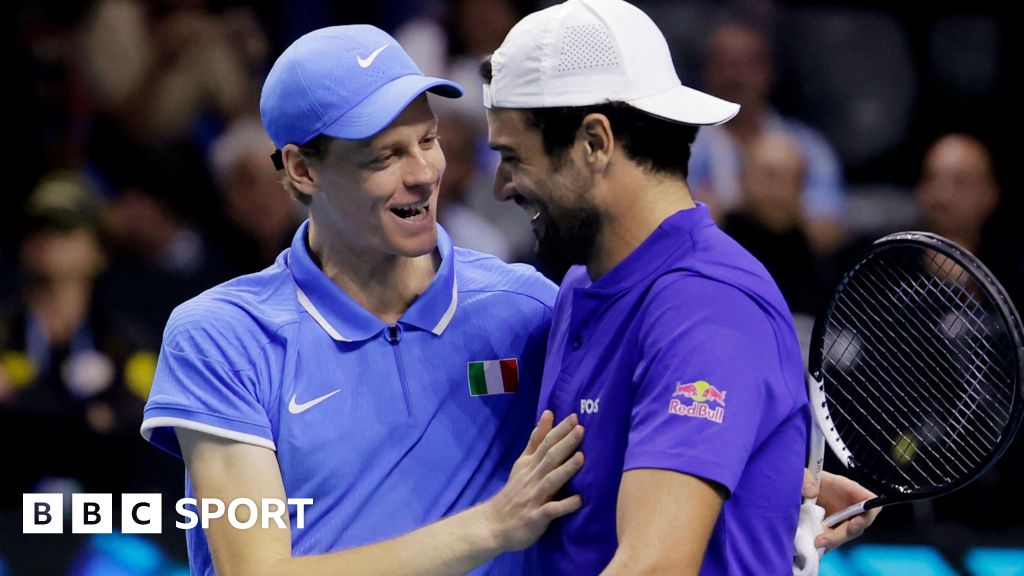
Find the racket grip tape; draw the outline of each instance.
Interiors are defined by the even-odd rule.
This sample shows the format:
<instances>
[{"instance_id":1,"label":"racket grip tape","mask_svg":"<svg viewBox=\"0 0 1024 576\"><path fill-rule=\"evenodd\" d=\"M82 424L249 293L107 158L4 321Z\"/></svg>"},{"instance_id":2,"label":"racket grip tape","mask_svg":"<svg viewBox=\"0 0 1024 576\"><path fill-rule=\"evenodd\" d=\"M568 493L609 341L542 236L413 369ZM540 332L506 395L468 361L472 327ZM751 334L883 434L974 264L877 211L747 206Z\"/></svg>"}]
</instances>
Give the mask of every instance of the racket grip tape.
<instances>
[{"instance_id":1,"label":"racket grip tape","mask_svg":"<svg viewBox=\"0 0 1024 576\"><path fill-rule=\"evenodd\" d=\"M817 576L821 557L824 553L824 548L816 548L814 544L815 540L823 531L823 526L822 522L825 516L825 510L815 504L813 499L805 499L800 509L799 521L794 541L794 556L792 568L792 576Z\"/></svg>"},{"instance_id":2,"label":"racket grip tape","mask_svg":"<svg viewBox=\"0 0 1024 576\"><path fill-rule=\"evenodd\" d=\"M824 520L824 525L829 528L832 528L844 521L863 513L868 509L867 505L871 500L866 500L850 506L830 516Z\"/></svg>"}]
</instances>

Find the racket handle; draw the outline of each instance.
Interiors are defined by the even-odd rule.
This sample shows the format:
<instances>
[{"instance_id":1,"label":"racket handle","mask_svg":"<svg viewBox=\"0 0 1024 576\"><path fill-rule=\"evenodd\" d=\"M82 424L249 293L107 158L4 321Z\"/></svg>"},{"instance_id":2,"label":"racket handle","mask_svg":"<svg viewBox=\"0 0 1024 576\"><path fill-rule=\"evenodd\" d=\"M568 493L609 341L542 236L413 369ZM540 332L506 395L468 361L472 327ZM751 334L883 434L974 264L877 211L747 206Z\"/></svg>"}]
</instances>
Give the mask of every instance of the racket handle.
<instances>
[{"instance_id":1,"label":"racket handle","mask_svg":"<svg viewBox=\"0 0 1024 576\"><path fill-rule=\"evenodd\" d=\"M823 466L825 447L826 442L823 434L816 424L812 423L807 467L813 476L814 480L815 488L820 488L822 470ZM805 499L804 502L809 501L816 504L816 498L812 499Z\"/></svg>"},{"instance_id":2,"label":"racket handle","mask_svg":"<svg viewBox=\"0 0 1024 576\"><path fill-rule=\"evenodd\" d=\"M814 547L814 541L823 531L822 521L825 515L824 509L816 505L817 498L805 498L800 509L799 521L794 541L794 559L792 569L793 576L818 576L819 562L825 550ZM814 412L810 430L810 439L808 454L807 469L812 474L816 490L820 486L826 440L820 428L820 415ZM813 400L821 395L820 385L808 373L807 380L809 397Z\"/></svg>"},{"instance_id":3,"label":"racket handle","mask_svg":"<svg viewBox=\"0 0 1024 576\"><path fill-rule=\"evenodd\" d=\"M826 527L831 528L848 519L863 513L867 510L866 504L870 501L866 500L850 506L832 515L825 519L824 524Z\"/></svg>"},{"instance_id":4,"label":"racket handle","mask_svg":"<svg viewBox=\"0 0 1024 576\"><path fill-rule=\"evenodd\" d=\"M805 377L808 388L808 396L812 418L810 428L810 440L809 444L807 468L813 475L816 488L820 487L821 475L823 468L826 440L824 434L825 428L828 424L826 416L822 412L825 400L823 388L821 382L815 379L810 373L806 373Z\"/></svg>"}]
</instances>

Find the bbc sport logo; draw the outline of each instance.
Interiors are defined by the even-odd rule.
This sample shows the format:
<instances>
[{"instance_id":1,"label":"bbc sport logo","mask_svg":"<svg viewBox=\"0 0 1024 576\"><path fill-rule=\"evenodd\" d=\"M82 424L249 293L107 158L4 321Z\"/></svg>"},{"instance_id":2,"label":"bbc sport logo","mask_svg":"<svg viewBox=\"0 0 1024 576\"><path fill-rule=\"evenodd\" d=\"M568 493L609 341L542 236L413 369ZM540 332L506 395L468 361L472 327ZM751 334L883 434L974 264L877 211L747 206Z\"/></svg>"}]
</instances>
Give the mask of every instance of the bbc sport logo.
<instances>
[{"instance_id":1,"label":"bbc sport logo","mask_svg":"<svg viewBox=\"0 0 1024 576\"><path fill-rule=\"evenodd\" d=\"M269 528L272 521L279 529L288 527L284 517L289 511L289 507L295 507L295 528L304 529L305 507L313 505L313 498L261 499L259 503L247 498L236 499L227 504L217 499L181 498L174 507L182 521L174 522L177 529L190 529L200 525L205 529L209 527L210 520L226 517L229 523L237 529L249 529L259 524L263 529ZM113 532L113 494L95 493L71 494L71 534L108 534ZM63 534L65 495L60 493L25 493L23 497L23 534ZM121 515L120 532L126 534L159 534L162 530L162 494L121 494Z\"/></svg>"}]
</instances>

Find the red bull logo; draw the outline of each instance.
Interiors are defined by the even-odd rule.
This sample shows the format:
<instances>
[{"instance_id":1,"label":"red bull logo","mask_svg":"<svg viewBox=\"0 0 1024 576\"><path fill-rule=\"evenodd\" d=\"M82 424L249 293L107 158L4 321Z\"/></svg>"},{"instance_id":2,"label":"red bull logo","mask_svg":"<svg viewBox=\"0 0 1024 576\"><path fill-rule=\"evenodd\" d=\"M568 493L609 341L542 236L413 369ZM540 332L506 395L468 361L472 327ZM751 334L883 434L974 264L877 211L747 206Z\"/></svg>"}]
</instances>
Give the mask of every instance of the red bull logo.
<instances>
[{"instance_id":1,"label":"red bull logo","mask_svg":"<svg viewBox=\"0 0 1024 576\"><path fill-rule=\"evenodd\" d=\"M706 381L699 380L691 383L677 383L668 409L669 413L684 416L706 419L718 423L723 422L726 391L721 390ZM677 397L687 398L691 401L687 405ZM719 407L711 408L712 403L716 403Z\"/></svg>"},{"instance_id":2,"label":"red bull logo","mask_svg":"<svg viewBox=\"0 0 1024 576\"><path fill-rule=\"evenodd\" d=\"M673 396L681 396L689 398L696 402L702 403L709 402L715 402L722 406L725 406L725 400L726 392L720 390L706 381L700 380L685 384L677 382Z\"/></svg>"}]
</instances>

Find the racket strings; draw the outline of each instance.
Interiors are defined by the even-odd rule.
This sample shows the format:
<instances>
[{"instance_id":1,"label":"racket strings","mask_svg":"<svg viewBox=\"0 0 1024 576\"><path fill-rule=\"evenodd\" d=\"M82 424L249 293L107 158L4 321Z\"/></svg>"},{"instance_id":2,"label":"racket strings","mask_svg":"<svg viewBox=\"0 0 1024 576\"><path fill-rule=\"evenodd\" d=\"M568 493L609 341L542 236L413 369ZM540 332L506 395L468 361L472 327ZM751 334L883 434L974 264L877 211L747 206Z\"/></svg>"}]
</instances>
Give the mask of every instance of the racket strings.
<instances>
[{"instance_id":1,"label":"racket strings","mask_svg":"<svg viewBox=\"0 0 1024 576\"><path fill-rule=\"evenodd\" d=\"M1019 402L1015 378L1014 343L998 313L998 306L969 271L937 251L897 246L881 251L863 262L849 275L835 297L827 319L822 348L822 376L834 425L848 448L855 463L861 463L881 484L902 492L927 490L953 483L983 467L1003 439L1015 402Z\"/></svg>"},{"instance_id":2,"label":"racket strings","mask_svg":"<svg viewBox=\"0 0 1024 576\"><path fill-rule=\"evenodd\" d=\"M905 402L902 406L890 402L879 391L887 389L886 384L877 374L868 372L861 375L863 379L873 381L862 387L863 393L855 398L848 393L846 388L836 387L833 391L845 396L847 402L834 403L833 406L846 416L845 421L857 427L857 434L846 434L840 425L840 436L868 440L878 452L864 452L870 457L870 461L864 460L863 463L872 463L880 457L887 457L885 452L856 423L857 419L845 412L844 406L854 407L860 411L863 418L868 419L880 417L886 421L891 431L889 437L901 434L914 422L924 421L926 416L919 406L917 393L913 400L907 398L903 391L897 388L892 390L902 395ZM863 407L865 400L874 401L865 397L871 394L876 395L878 400L884 403L884 410L877 414L868 414ZM891 416L902 414L908 406L917 413L915 419L898 418L899 422L894 421ZM931 467L933 471L941 476L943 472L940 468L932 464L930 456L924 452L921 459ZM933 442L939 440L931 428L924 428L923 435ZM953 453L949 452L946 446L940 446L947 458L951 458L959 466L959 460L953 458ZM914 381L913 377L904 373L899 376L910 382ZM980 452L981 448L972 442L970 446ZM872 354L874 350L866 350L862 353ZM881 361L877 358L870 358L874 361ZM900 398L892 398L898 402ZM917 462L911 462L915 467ZM897 367L902 371L903 367ZM851 445L856 446L855 441Z\"/></svg>"},{"instance_id":3,"label":"racket strings","mask_svg":"<svg viewBox=\"0 0 1024 576\"><path fill-rule=\"evenodd\" d=\"M954 325L957 320L977 335L982 337L975 342L987 347L990 353L1001 353L1006 351L1006 346L1012 346L1004 330L999 335L1005 344L998 350L990 345L989 338L998 336L989 332L993 310L991 306L986 309L981 305L985 302L982 297L983 293L975 280L961 268L952 263L950 259L944 257L933 251L929 251L929 259L933 262L940 258L950 265L955 267L957 273L956 278L949 282L942 278L933 276L929 278L933 285L950 297L953 302L958 302L970 308L961 310L955 317ZM985 328L985 334L979 334L974 330L975 325ZM975 322L969 323L964 320L964 316L968 316ZM1003 377L1008 374L1003 372Z\"/></svg>"},{"instance_id":4,"label":"racket strings","mask_svg":"<svg viewBox=\"0 0 1024 576\"><path fill-rule=\"evenodd\" d=\"M934 462L926 451L920 457L909 463L920 473L935 483L943 481L949 476L947 472ZM888 458L887 453L871 435L865 435L864 429L856 426L860 435L853 435L854 438L866 439L873 447L874 451L861 452L857 448L857 442L852 442L853 452L862 454L862 463L873 466L875 461L881 458L886 458L889 464L893 464L892 460ZM900 429L905 435L911 424L907 420L902 418L898 424L883 411L882 418L891 432L884 435L892 438L901 434ZM963 472L964 468L951 452L946 444L937 444L937 450L951 462ZM919 434L933 445L937 439L935 427L925 427L918 430ZM882 395L878 399L866 398L870 402L882 401L888 413L895 413L897 409ZM856 407L860 410L863 417L870 419L876 415L869 414L860 407L860 403L848 396L847 400L851 401L849 405ZM927 417L917 408L916 421L926 421ZM910 400L904 397L903 401L909 406L916 406L917 398ZM906 445L896 457L902 456L912 449ZM930 473L918 466L916 462L921 462L930 469ZM846 414L848 421L856 423L856 419L852 415ZM908 476L902 472L902 468L895 468L906 480ZM875 379L874 385L881 385L880 381ZM969 446L976 449L976 445L972 442ZM846 432L842 432L843 436L850 437ZM894 398L894 402L900 402L899 398ZM865 460L863 453L870 457ZM841 413L846 411L839 407ZM972 454L976 451L968 449Z\"/></svg>"},{"instance_id":5,"label":"racket strings","mask_svg":"<svg viewBox=\"0 0 1024 576\"><path fill-rule=\"evenodd\" d=\"M922 324L918 319L911 316L906 319L915 322L914 328L919 331L931 332L939 325L944 323L945 319L941 312L949 313L949 306L951 302L956 302L960 295L949 292L947 287L946 293L954 299L937 301L934 297L917 301L922 317L925 311L932 309L936 311L929 319L930 325ZM912 286L914 290L925 294L936 287L934 280L927 276L916 280L908 274L898 270L892 272L896 275L901 275L906 283L897 284L888 279L877 280L877 284L882 285L894 291L899 291L908 286ZM975 321L969 324L965 319L968 311L963 311L954 316L955 322L960 322L967 327L984 342L992 336L986 330L986 334L978 334L972 326L982 323L977 314L971 314L970 318ZM873 285L867 283L868 289L873 290L872 299L884 300L887 296ZM996 352L991 346L987 346L989 354ZM947 359L956 361L951 354L946 354ZM864 274L871 275L872 271L868 268ZM1000 376L1007 376L1006 371L1001 371ZM937 350L934 352L950 352L946 350ZM960 360L966 359L962 354ZM972 303L977 302L972 299Z\"/></svg>"},{"instance_id":6,"label":"racket strings","mask_svg":"<svg viewBox=\"0 0 1024 576\"><path fill-rule=\"evenodd\" d=\"M955 301L970 306L970 309L952 316L952 322L947 324L943 316L943 328L952 339L954 350L960 358L975 364L982 362L982 366L972 366L972 369L982 368L978 375L986 375L990 372L999 379L1011 380L1015 369L1010 362L1005 361L1013 351L1013 341L1003 325L992 321L997 317L991 299L985 307L984 293L973 278L957 265L949 264L956 267L957 277L953 282L940 282L936 285ZM1011 405L1016 389L1012 385L995 388L995 392L1002 392L1007 406ZM971 332L965 336L960 336L960 329L953 329L959 324ZM931 259L942 258L949 263L953 262L932 251L928 251ZM971 322L965 319L969 311ZM994 407L1001 408L1003 404L997 403ZM1009 418L1009 413L1004 411L1005 418ZM999 330L992 330L997 327L1005 329Z\"/></svg>"},{"instance_id":7,"label":"racket strings","mask_svg":"<svg viewBox=\"0 0 1024 576\"><path fill-rule=\"evenodd\" d=\"M899 375L910 382L913 383L920 382L921 374L915 372L913 378L907 377L910 375L905 373ZM946 402L943 407L947 410L954 408ZM927 392L927 390L921 390L921 386L914 386L918 392ZM919 359L923 357L919 355L920 356L913 356L907 357L913 359ZM913 349L912 353L920 353L919 349ZM893 358L887 358L887 361L891 362ZM949 369L951 367L947 366L943 368ZM899 390L899 388L893 388L891 389ZM900 364L896 364L897 368ZM875 320L878 321L877 317Z\"/></svg>"},{"instance_id":8,"label":"racket strings","mask_svg":"<svg viewBox=\"0 0 1024 576\"><path fill-rule=\"evenodd\" d=\"M979 359L983 359L990 355L966 355L957 350L954 342L952 349L932 349L930 355L920 347L915 347L914 354L906 357L903 361L926 362L933 363L930 369L955 371L963 367L963 364L975 362ZM943 321L942 315L933 315L923 323L914 315L908 315L903 319L912 324L913 332L917 334L927 333L935 330ZM879 301L885 298L885 294L873 289L869 299L873 301ZM993 404L995 410L1003 412L999 417L1008 418L1008 413L998 404ZM923 316L929 306L913 307ZM998 369L994 371L998 377L1008 377L1004 370ZM885 326L886 319L875 317L880 326ZM943 366L935 366L933 361L939 362ZM944 356L938 352L947 352ZM990 354L996 351L990 349ZM905 340L912 343L912 339ZM898 285L891 288L897 289ZM870 275L870 271L864 273ZM896 336L890 332L890 336ZM898 361L897 366L902 365ZM985 374L977 374L981 377Z\"/></svg>"},{"instance_id":9,"label":"racket strings","mask_svg":"<svg viewBox=\"0 0 1024 576\"><path fill-rule=\"evenodd\" d=\"M899 373L894 375L909 385L913 385L915 390L922 396L929 397L933 391L925 389L917 383L928 378L927 374L935 370L950 370L954 368L950 365L940 367L933 364L927 367L921 359L929 357L924 350L914 344L912 340L902 340L890 330L886 329L885 321L874 315L870 319L859 313L860 318L855 319L864 322L871 322L881 330L887 331L887 336L903 348L905 355L898 358L893 356L887 347L877 347L859 350L857 354L871 354L875 363L887 362L891 369ZM855 310L845 302L839 302L837 308L857 317ZM902 390L888 386L888 382L879 381L880 389ZM950 410L954 407L946 402L945 408ZM886 358L881 358L877 354L884 354ZM944 402L944 397L940 396L939 400ZM842 317L836 320L842 322ZM924 369L923 373L918 369Z\"/></svg>"},{"instance_id":10,"label":"racket strings","mask_svg":"<svg viewBox=\"0 0 1024 576\"><path fill-rule=\"evenodd\" d=\"M893 460L886 455L888 451L878 444L873 434L869 434L858 422L874 418L876 415L869 414L854 398L847 395L848 404L840 402L833 405L832 411L837 412L843 417L835 420L845 421L856 430L858 434L851 434L840 425L840 435L845 438L854 438L849 444L852 453L860 455L861 459L856 461L858 465L864 465L873 468L880 459L885 459L889 464L894 464ZM921 475L930 478L934 477L919 466L918 462L925 464L939 477L944 477L944 470L939 466L933 463L929 455L924 454L922 458L917 458L909 461L908 465L912 467ZM894 434L899 434L901 430L906 430L907 423L897 424L883 414L882 416L890 426ZM898 466L894 469L908 482L916 486L918 483L904 471L902 466ZM848 413L844 406L853 407L860 411L860 416ZM859 449L865 440L874 450L867 451ZM901 455L905 456L909 446L901 451ZM934 434L927 434L930 439L934 440ZM949 458L953 456L943 448ZM956 459L957 467L962 467Z\"/></svg>"},{"instance_id":11,"label":"racket strings","mask_svg":"<svg viewBox=\"0 0 1024 576\"><path fill-rule=\"evenodd\" d=\"M843 408L838 406L833 408L834 412L838 411L858 433L857 439L866 441L875 451L874 453L870 452L865 452L859 448L860 441L853 444L854 451L858 453L866 453L870 456L867 461L856 462L858 465L862 464L866 464L873 467L873 463L878 459L870 457L873 454L880 454L884 453L884 448L875 443L870 434L857 423L859 419L850 417ZM905 479L908 484L914 484L915 480L900 468L894 469ZM918 466L915 462L910 464L917 470ZM925 473L918 469L918 473ZM843 433L844 438L849 436Z\"/></svg>"},{"instance_id":12,"label":"racket strings","mask_svg":"<svg viewBox=\"0 0 1024 576\"><path fill-rule=\"evenodd\" d=\"M956 370L964 365L984 361L992 365L989 359L1008 352L1009 341L1004 338L1000 351L986 344L987 354L963 354L963 342L971 340L962 336L948 340L949 347L932 350L934 352L945 352L945 359L951 362L944 365L945 369ZM920 305L911 310L917 310L924 319L924 324L917 315L909 315L904 319L913 322L914 334L941 332L937 327L945 324L946 316L940 313L925 316L927 310L943 307L949 315L950 305L957 300L945 300L940 303L933 298L921 300ZM964 318L966 314L956 314L956 318L970 328L972 334L976 337L975 342L987 342L996 337L986 329L984 334L979 334L974 326L985 326L984 319L974 315L970 317L975 321L968 324ZM914 286L923 293L935 287L934 280L927 276L923 276L924 285ZM992 367L996 377L1009 378L1009 371L1002 364ZM895 274L904 276L909 285L915 280L900 270L894 270ZM873 298L878 300L883 299L884 295L874 290ZM898 290L902 287L885 280L893 290ZM953 298L958 298L963 295L946 291ZM977 303L977 298L972 297L970 302ZM1012 394L1012 388L1003 388ZM927 359L932 359L927 355L923 355ZM1004 410L1003 415L1009 416ZM1001 407L996 403L995 408Z\"/></svg>"}]
</instances>

